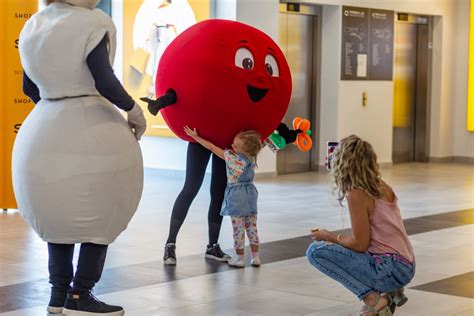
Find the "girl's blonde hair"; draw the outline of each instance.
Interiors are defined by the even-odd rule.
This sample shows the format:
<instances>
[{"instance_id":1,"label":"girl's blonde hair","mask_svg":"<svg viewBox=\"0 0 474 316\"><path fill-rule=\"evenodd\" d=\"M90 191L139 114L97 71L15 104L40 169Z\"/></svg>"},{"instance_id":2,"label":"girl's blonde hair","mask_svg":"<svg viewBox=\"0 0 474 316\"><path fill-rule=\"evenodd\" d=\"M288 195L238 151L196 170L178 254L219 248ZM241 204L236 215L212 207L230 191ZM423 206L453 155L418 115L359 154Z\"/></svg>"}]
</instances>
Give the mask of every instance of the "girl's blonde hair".
<instances>
[{"instance_id":1,"label":"girl's blonde hair","mask_svg":"<svg viewBox=\"0 0 474 316\"><path fill-rule=\"evenodd\" d=\"M331 162L331 174L335 185L334 192L336 190L338 199L341 205L348 191L355 189L360 189L365 191L373 197L381 197L383 194L383 182L381 178L380 168L377 162L377 156L373 149L372 145L355 135L351 135L341 140L338 146L335 150L333 158Z\"/></svg>"},{"instance_id":2,"label":"girl's blonde hair","mask_svg":"<svg viewBox=\"0 0 474 316\"><path fill-rule=\"evenodd\" d=\"M261 136L258 132L251 130L248 131L240 132L237 136L242 142L243 143L245 152L250 156L249 158L253 159L256 163L257 156L260 151L263 147L260 138L261 140Z\"/></svg>"}]
</instances>

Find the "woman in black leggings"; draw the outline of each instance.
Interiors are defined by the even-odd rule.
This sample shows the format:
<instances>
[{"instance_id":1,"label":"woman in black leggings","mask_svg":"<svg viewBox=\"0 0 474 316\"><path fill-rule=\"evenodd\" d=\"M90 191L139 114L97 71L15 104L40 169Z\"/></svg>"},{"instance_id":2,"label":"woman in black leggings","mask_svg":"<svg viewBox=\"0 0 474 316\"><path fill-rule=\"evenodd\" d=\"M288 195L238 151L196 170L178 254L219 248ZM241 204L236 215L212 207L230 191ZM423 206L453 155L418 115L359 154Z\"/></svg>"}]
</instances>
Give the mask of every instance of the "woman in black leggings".
<instances>
[{"instance_id":1,"label":"woman in black leggings","mask_svg":"<svg viewBox=\"0 0 474 316\"><path fill-rule=\"evenodd\" d=\"M163 260L166 265L176 265L175 247L177 234L186 217L191 204L198 192L202 184L210 157L212 154L212 170L210 190L211 200L208 212L208 225L209 243L206 250L206 258L214 259L220 261L229 261L231 257L221 251L218 241L222 219L220 212L227 181L225 162L204 147L197 143L189 143L187 151L186 170L186 176L183 188L177 198L174 205L171 216L169 234L165 248Z\"/></svg>"},{"instance_id":2,"label":"woman in black leggings","mask_svg":"<svg viewBox=\"0 0 474 316\"><path fill-rule=\"evenodd\" d=\"M212 169L210 190L211 196L211 200L208 213L208 227L209 243L206 250L206 258L226 262L232 258L223 252L219 246L218 241L222 220L220 213L221 208L227 183L226 168L224 161L199 144L195 143L189 143L187 151L186 170L186 177L184 186L177 198L174 205L171 217L169 234L165 247L163 259L165 265L176 265L176 241L177 235L186 217L191 204L198 192L202 184L209 159L212 154ZM148 103L148 108L152 115L156 115L163 108L175 104L177 100L177 96L175 90L170 90L156 100L152 100L147 98L140 99ZM280 123L277 129L280 136L282 136L287 144L295 141L298 134L302 132L301 130L290 130L284 123Z\"/></svg>"}]
</instances>

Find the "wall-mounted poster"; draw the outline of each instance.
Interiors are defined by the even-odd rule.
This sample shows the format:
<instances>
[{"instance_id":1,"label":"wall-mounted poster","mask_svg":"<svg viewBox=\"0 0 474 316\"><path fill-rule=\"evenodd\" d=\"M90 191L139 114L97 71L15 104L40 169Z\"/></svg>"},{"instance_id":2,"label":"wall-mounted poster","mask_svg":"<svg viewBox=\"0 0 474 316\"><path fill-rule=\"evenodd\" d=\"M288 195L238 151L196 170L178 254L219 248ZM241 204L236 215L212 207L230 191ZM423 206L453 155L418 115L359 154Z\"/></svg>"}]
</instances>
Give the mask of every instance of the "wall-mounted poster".
<instances>
[{"instance_id":1,"label":"wall-mounted poster","mask_svg":"<svg viewBox=\"0 0 474 316\"><path fill-rule=\"evenodd\" d=\"M155 99L155 78L161 56L168 45L182 32L197 22L210 18L210 0L130 0L124 2L123 9L123 32L124 36L123 59L123 82L125 87L135 100L145 96ZM148 124L146 135L163 136L174 136L160 115L152 116L146 109L146 105L142 103Z\"/></svg>"},{"instance_id":2,"label":"wall-mounted poster","mask_svg":"<svg viewBox=\"0 0 474 316\"><path fill-rule=\"evenodd\" d=\"M367 57L369 49L369 9L363 8L351 7L343 6L342 33L342 45L341 68L341 80L363 80L367 79Z\"/></svg>"},{"instance_id":3,"label":"wall-mounted poster","mask_svg":"<svg viewBox=\"0 0 474 316\"><path fill-rule=\"evenodd\" d=\"M342 13L342 43L341 66L341 80L392 80L393 64L394 18L394 12L392 11L374 9L343 6Z\"/></svg>"},{"instance_id":4,"label":"wall-mounted poster","mask_svg":"<svg viewBox=\"0 0 474 316\"><path fill-rule=\"evenodd\" d=\"M370 23L369 52L370 56L369 71L369 80L392 80L393 64L393 53L394 31L394 12L392 11L370 9Z\"/></svg>"}]
</instances>

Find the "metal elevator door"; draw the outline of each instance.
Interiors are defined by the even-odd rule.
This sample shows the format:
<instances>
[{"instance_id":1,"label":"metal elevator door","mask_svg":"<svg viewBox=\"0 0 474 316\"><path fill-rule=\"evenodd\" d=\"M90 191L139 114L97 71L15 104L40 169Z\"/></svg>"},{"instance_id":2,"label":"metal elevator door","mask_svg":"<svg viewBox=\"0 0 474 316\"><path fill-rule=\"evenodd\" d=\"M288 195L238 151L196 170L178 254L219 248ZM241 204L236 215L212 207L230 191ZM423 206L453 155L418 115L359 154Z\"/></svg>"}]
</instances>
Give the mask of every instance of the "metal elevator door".
<instances>
[{"instance_id":1,"label":"metal elevator door","mask_svg":"<svg viewBox=\"0 0 474 316\"><path fill-rule=\"evenodd\" d=\"M314 86L314 66L316 23L317 16L309 15L285 13L280 13L280 46L289 64L292 77L292 94L289 106L288 111L283 121L291 128L293 119L297 116L311 120L311 128L314 129L314 117L315 113L314 98L315 91ZM316 145L315 139L313 135L313 150L305 153L298 150L296 146L290 144L283 150L278 152L277 157L277 170L278 174L305 172L312 170L312 159Z\"/></svg>"},{"instance_id":2,"label":"metal elevator door","mask_svg":"<svg viewBox=\"0 0 474 316\"><path fill-rule=\"evenodd\" d=\"M392 159L394 163L398 163L418 161L427 161L428 157L427 141L428 137L427 123L428 119L428 79L429 43L429 24L421 24L401 22L397 22L395 29L394 93L393 124L393 150Z\"/></svg>"}]
</instances>

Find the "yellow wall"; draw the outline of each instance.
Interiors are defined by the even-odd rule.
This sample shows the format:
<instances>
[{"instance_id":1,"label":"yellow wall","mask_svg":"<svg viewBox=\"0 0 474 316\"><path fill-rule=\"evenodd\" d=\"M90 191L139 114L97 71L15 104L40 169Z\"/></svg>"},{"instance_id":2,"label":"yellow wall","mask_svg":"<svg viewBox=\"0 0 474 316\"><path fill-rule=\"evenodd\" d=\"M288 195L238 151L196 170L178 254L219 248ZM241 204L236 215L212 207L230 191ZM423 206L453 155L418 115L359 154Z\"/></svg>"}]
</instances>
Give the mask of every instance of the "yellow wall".
<instances>
[{"instance_id":1,"label":"yellow wall","mask_svg":"<svg viewBox=\"0 0 474 316\"><path fill-rule=\"evenodd\" d=\"M20 126L33 107L33 103L22 93L22 69L18 52L18 39L20 31L30 15L37 11L38 0L0 0L0 59L1 63L0 68L0 157L0 208L15 208L17 207L13 192L11 180L11 155L14 141L18 130Z\"/></svg>"},{"instance_id":2,"label":"yellow wall","mask_svg":"<svg viewBox=\"0 0 474 316\"><path fill-rule=\"evenodd\" d=\"M467 115L467 130L473 132L474 132L474 0L470 0L470 21L469 44L469 67L468 90L468 94Z\"/></svg>"},{"instance_id":3,"label":"yellow wall","mask_svg":"<svg viewBox=\"0 0 474 316\"><path fill-rule=\"evenodd\" d=\"M148 111L144 102L139 101L140 97L147 96L147 91L152 79L150 76L138 74L131 68L130 64L132 60L134 52L133 45L133 29L135 18L143 0L125 0L123 7L123 34L124 38L123 41L124 45L123 50L123 84L127 91L143 108L148 124L146 135L174 137L174 135L169 129L160 114L156 117L151 115ZM197 22L210 18L210 0L187 0L193 9Z\"/></svg>"}]
</instances>

